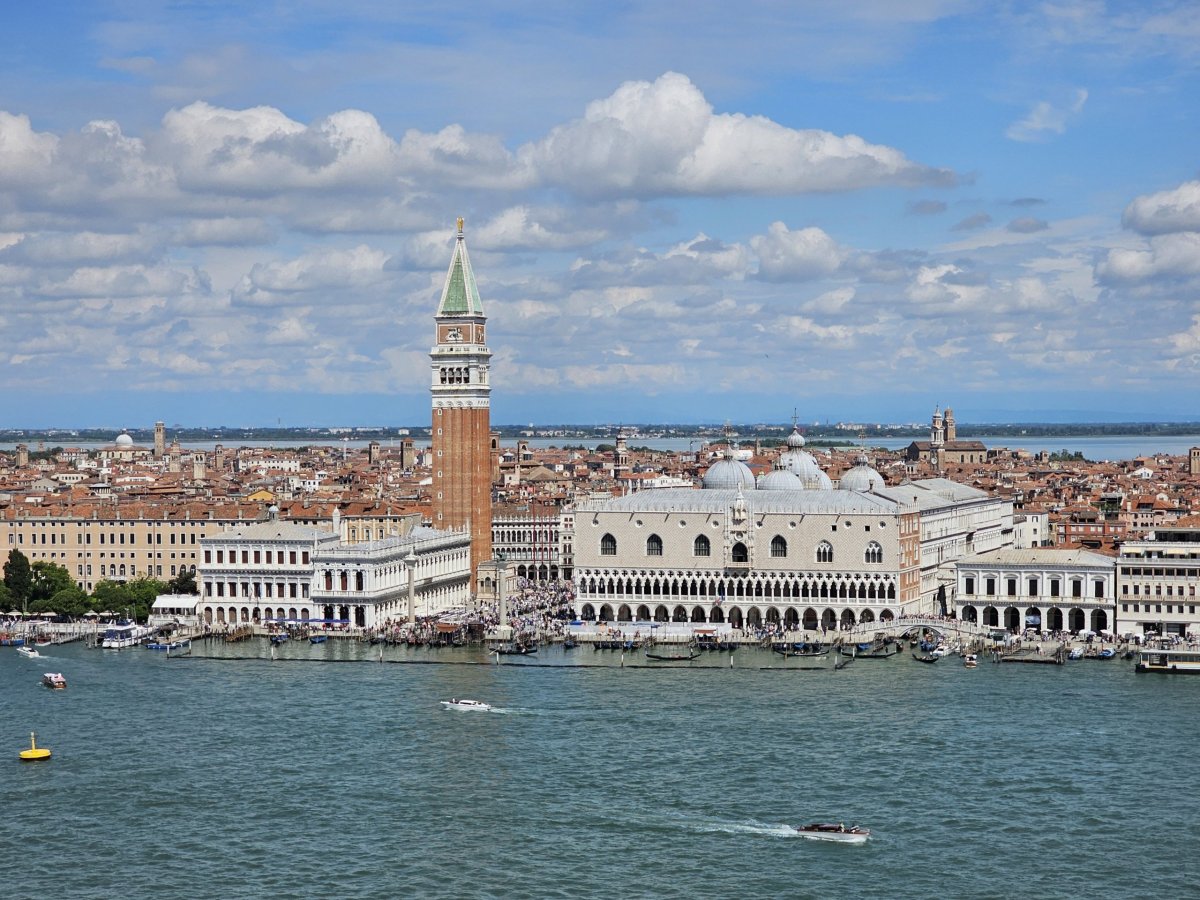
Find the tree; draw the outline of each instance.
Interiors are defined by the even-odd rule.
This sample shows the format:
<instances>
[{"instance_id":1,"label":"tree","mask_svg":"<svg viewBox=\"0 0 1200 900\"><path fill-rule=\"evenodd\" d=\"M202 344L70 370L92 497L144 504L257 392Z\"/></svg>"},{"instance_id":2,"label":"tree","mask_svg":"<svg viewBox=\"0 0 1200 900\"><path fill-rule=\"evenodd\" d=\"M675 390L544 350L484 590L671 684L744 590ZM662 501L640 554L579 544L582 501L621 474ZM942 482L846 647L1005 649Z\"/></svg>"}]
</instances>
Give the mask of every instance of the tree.
<instances>
[{"instance_id":1,"label":"tree","mask_svg":"<svg viewBox=\"0 0 1200 900\"><path fill-rule=\"evenodd\" d=\"M4 581L12 595L12 599L17 603L25 603L29 598L32 586L32 572L28 560L20 550L14 548L10 553L8 559L3 568L4 574Z\"/></svg>"},{"instance_id":2,"label":"tree","mask_svg":"<svg viewBox=\"0 0 1200 900\"><path fill-rule=\"evenodd\" d=\"M72 585L59 591L43 602L47 608L59 614L74 618L82 617L89 607L88 595L76 585Z\"/></svg>"},{"instance_id":3,"label":"tree","mask_svg":"<svg viewBox=\"0 0 1200 900\"><path fill-rule=\"evenodd\" d=\"M199 593L195 578L195 572L184 567L177 576L168 583L167 587L169 593L176 594L188 594L195 595Z\"/></svg>"},{"instance_id":4,"label":"tree","mask_svg":"<svg viewBox=\"0 0 1200 900\"><path fill-rule=\"evenodd\" d=\"M61 591L76 587L75 583L67 569L60 565L46 561L35 561L32 566L32 581L29 597L30 608L36 611L51 608L45 602Z\"/></svg>"},{"instance_id":5,"label":"tree","mask_svg":"<svg viewBox=\"0 0 1200 900\"><path fill-rule=\"evenodd\" d=\"M116 612L127 611L135 620L145 620L155 599L161 594L168 593L167 585L160 581L150 578L138 578L123 584L105 580L97 584L92 596L93 602L101 608Z\"/></svg>"}]
</instances>

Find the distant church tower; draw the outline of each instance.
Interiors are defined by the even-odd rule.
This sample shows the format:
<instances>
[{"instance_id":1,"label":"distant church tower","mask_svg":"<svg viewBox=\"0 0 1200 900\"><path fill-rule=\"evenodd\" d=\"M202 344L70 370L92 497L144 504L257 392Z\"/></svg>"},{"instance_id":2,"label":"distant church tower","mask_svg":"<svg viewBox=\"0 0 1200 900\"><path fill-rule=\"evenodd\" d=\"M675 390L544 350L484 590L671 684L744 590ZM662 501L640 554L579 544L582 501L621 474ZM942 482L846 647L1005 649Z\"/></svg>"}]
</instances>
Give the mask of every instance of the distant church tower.
<instances>
[{"instance_id":1,"label":"distant church tower","mask_svg":"<svg viewBox=\"0 0 1200 900\"><path fill-rule=\"evenodd\" d=\"M165 424L161 421L156 421L154 429L154 443L153 458L160 459L164 456L166 451L165 434Z\"/></svg>"},{"instance_id":2,"label":"distant church tower","mask_svg":"<svg viewBox=\"0 0 1200 900\"><path fill-rule=\"evenodd\" d=\"M456 243L435 320L437 341L431 351L432 369L432 421L433 527L469 529L471 536L471 589L475 591L478 565L492 559L491 525L492 521L491 489L492 485L490 411L490 351L486 344L486 319L464 240L463 219L459 217Z\"/></svg>"}]
</instances>

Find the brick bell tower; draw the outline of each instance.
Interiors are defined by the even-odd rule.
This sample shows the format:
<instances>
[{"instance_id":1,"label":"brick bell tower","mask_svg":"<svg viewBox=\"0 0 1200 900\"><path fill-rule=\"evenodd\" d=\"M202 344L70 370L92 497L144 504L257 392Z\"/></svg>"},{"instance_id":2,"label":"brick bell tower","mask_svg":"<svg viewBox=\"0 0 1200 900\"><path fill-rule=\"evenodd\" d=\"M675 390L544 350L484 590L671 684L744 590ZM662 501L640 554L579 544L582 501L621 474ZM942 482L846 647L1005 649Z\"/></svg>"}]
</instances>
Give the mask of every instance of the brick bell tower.
<instances>
[{"instance_id":1,"label":"brick bell tower","mask_svg":"<svg viewBox=\"0 0 1200 900\"><path fill-rule=\"evenodd\" d=\"M435 319L436 327L435 344L431 350L432 376L433 527L469 530L471 537L471 590L475 591L479 564L492 559L491 525L492 521L492 479L490 414L490 351L486 344L486 320L464 239L463 218L457 219L457 239Z\"/></svg>"}]
</instances>

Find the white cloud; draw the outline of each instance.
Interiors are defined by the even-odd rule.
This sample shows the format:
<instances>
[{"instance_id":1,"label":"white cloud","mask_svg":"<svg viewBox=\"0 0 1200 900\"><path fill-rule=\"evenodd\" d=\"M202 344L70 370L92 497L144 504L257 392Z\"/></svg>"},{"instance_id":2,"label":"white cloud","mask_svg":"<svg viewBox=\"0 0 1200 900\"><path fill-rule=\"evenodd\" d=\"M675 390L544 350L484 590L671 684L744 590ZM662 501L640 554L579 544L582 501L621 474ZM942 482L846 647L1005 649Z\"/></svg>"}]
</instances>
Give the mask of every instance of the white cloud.
<instances>
[{"instance_id":1,"label":"white cloud","mask_svg":"<svg viewBox=\"0 0 1200 900\"><path fill-rule=\"evenodd\" d=\"M776 281L808 279L829 275L837 271L848 254L821 228L809 227L792 232L782 221L770 224L766 235L755 236L750 243L759 259L759 276L767 280Z\"/></svg>"},{"instance_id":2,"label":"white cloud","mask_svg":"<svg viewBox=\"0 0 1200 900\"><path fill-rule=\"evenodd\" d=\"M671 71L653 82L625 82L609 97L589 104L582 119L557 127L542 140L523 146L518 154L523 164L549 183L562 185L582 194L701 195L795 193L846 190L881 184L944 184L955 180L951 172L915 164L894 148L872 144L855 135L838 136L826 131L790 129L762 116L716 113L697 87L685 76Z\"/></svg>"},{"instance_id":3,"label":"white cloud","mask_svg":"<svg viewBox=\"0 0 1200 900\"><path fill-rule=\"evenodd\" d=\"M1084 89L1076 89L1072 99L1057 105L1047 101L1038 101L1026 117L1010 125L1006 132L1006 136L1013 140L1025 142L1042 140L1051 135L1065 133L1068 123L1081 113L1088 98L1088 91Z\"/></svg>"},{"instance_id":4,"label":"white cloud","mask_svg":"<svg viewBox=\"0 0 1200 900\"><path fill-rule=\"evenodd\" d=\"M1102 280L1124 282L1143 281L1160 277L1179 277L1200 275L1200 233L1185 232L1176 234L1167 234L1151 238L1146 249L1114 249L1109 251L1105 259L1097 268L1097 274Z\"/></svg>"},{"instance_id":5,"label":"white cloud","mask_svg":"<svg viewBox=\"0 0 1200 900\"><path fill-rule=\"evenodd\" d=\"M1200 231L1200 181L1187 181L1175 188L1135 198L1127 207L1123 216L1123 224L1143 234L1153 235L1179 231Z\"/></svg>"}]
</instances>

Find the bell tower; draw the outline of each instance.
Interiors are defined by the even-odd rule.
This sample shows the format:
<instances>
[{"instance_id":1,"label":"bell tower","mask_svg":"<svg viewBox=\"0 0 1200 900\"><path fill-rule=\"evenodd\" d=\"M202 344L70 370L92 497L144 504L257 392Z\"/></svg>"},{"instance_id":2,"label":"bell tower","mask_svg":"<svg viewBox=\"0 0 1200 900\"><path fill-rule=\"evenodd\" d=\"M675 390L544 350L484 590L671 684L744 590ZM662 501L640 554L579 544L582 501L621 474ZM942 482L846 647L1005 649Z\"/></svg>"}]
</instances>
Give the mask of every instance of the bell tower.
<instances>
[{"instance_id":1,"label":"bell tower","mask_svg":"<svg viewBox=\"0 0 1200 900\"><path fill-rule=\"evenodd\" d=\"M432 371L432 419L433 527L468 530L471 536L471 590L475 590L479 564L492 559L491 533L492 515L491 493L492 485L490 411L490 351L486 343L486 319L465 243L463 220L460 216L455 246L435 319L435 343L431 351Z\"/></svg>"}]
</instances>

